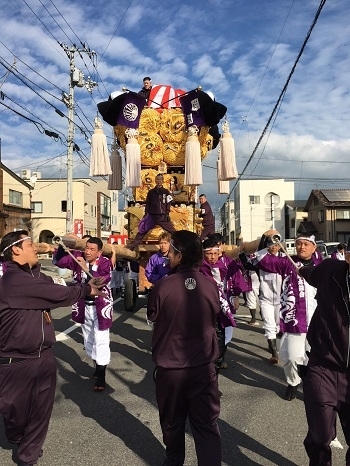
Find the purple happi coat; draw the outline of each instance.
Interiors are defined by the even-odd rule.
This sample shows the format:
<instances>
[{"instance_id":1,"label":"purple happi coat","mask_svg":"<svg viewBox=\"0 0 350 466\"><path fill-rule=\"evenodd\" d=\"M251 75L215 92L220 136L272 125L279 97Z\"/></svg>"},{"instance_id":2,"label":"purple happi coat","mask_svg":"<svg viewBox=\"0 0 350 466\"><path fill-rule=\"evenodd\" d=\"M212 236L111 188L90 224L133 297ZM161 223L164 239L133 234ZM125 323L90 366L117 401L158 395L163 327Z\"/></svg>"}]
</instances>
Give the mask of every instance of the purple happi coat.
<instances>
[{"instance_id":1,"label":"purple happi coat","mask_svg":"<svg viewBox=\"0 0 350 466\"><path fill-rule=\"evenodd\" d=\"M240 263L236 260L232 260L229 265L227 272L227 298L234 313L236 312L233 305L235 297L239 296L243 292L249 291L248 281L245 279L243 267L238 264ZM249 276L249 272L247 271L247 272ZM251 278L250 281L251 284Z\"/></svg>"},{"instance_id":2,"label":"purple happi coat","mask_svg":"<svg viewBox=\"0 0 350 466\"><path fill-rule=\"evenodd\" d=\"M236 327L236 323L234 319L231 306L227 299L226 292L226 283L227 263L226 263L220 259L214 264L210 264L205 258L199 270L202 274L206 276L217 285L219 294L220 302L220 312L218 317L223 327Z\"/></svg>"},{"instance_id":3,"label":"purple happi coat","mask_svg":"<svg viewBox=\"0 0 350 466\"><path fill-rule=\"evenodd\" d=\"M257 252L254 264L263 270L280 274L282 278L281 303L280 316L280 328L283 333L306 333L312 316L317 304L315 297L316 295L316 289L308 284L301 276L297 274L296 269L287 257L281 257L268 254L267 248ZM313 255L313 265L316 266L323 260L319 255ZM301 266L303 265L298 256L293 255L292 258L297 265Z\"/></svg>"},{"instance_id":4,"label":"purple happi coat","mask_svg":"<svg viewBox=\"0 0 350 466\"><path fill-rule=\"evenodd\" d=\"M97 317L99 326L99 330L105 330L111 327L113 322L113 300L111 295L111 291L109 285L102 288L105 296L96 296L95 301ZM81 283L88 282L90 279L82 269L79 264L76 263L71 256L65 255L56 262L56 265L61 268L66 268L72 270L73 274L73 278L72 283ZM98 277L104 277L106 286L110 281L111 277L111 263L109 259L103 256L100 256L92 268L92 275ZM84 323L85 315L85 300L82 298L72 306L72 320L78 323ZM75 252L74 256L83 256L83 252Z\"/></svg>"}]
</instances>

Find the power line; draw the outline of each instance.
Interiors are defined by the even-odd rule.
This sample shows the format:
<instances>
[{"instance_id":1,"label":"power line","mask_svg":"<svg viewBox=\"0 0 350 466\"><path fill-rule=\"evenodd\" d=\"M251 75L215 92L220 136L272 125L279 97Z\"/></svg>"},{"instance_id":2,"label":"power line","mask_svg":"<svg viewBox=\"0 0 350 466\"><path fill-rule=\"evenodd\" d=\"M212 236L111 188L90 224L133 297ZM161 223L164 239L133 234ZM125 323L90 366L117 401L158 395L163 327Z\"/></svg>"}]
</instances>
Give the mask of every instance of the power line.
<instances>
[{"instance_id":1,"label":"power line","mask_svg":"<svg viewBox=\"0 0 350 466\"><path fill-rule=\"evenodd\" d=\"M130 0L130 2L128 6L122 16L108 43L103 52L99 61L99 63L102 59L112 40L120 26L126 15L131 5L133 0Z\"/></svg>"},{"instance_id":2,"label":"power line","mask_svg":"<svg viewBox=\"0 0 350 466\"><path fill-rule=\"evenodd\" d=\"M317 22L321 12L327 0L321 0L320 4L313 21L300 50L295 61L277 101L259 139L242 172L237 179L227 197L228 201L231 195L245 171L254 157L257 150L262 140L265 135L270 124L275 114L278 110L287 90L290 81L293 75L297 65L303 53L308 41L315 26Z\"/></svg>"},{"instance_id":3,"label":"power line","mask_svg":"<svg viewBox=\"0 0 350 466\"><path fill-rule=\"evenodd\" d=\"M12 74L18 79L26 86L30 89L46 103L55 110L56 113L65 118L69 120L68 116L64 114L51 103L40 94L22 78L23 75L17 71L15 72L11 69ZM84 129L75 123L74 124L80 131L84 135L86 140L90 140L89 139L91 132L85 127ZM29 79L30 78L25 77L27 80L36 86L41 90L57 100L61 101L61 99L42 88L38 85ZM10 69L9 65L5 60L0 57L0 62L6 69ZM89 132L89 135L86 134L85 130ZM79 116L80 121L84 124L80 118Z\"/></svg>"},{"instance_id":4,"label":"power line","mask_svg":"<svg viewBox=\"0 0 350 466\"><path fill-rule=\"evenodd\" d=\"M47 79L35 70L22 60L14 55L8 47L0 41L1 44L17 59L32 71L37 74L41 78L46 81L54 87L56 87L63 95L64 91L63 90L53 83ZM27 79L36 86L54 98L59 100L62 101L58 97L52 94L35 83L27 78L25 79ZM80 111L86 119L91 126L92 129L92 124L81 108L78 103L75 103L76 106ZM79 120L82 124L86 131L91 132L91 130L89 130L84 122L78 114L76 114ZM35 92L33 89L22 80L23 84L27 85L27 87L28 87ZM17 70L18 75L23 76L25 76L24 75ZM54 106L56 113L60 114L55 107ZM18 77L14 72L13 74L17 77ZM8 64L4 58L3 60ZM76 125L80 130L81 128ZM84 134L84 131L81 132ZM2 62L3 66L6 66L3 64ZM0 62L1 64L1 59Z\"/></svg>"},{"instance_id":5,"label":"power line","mask_svg":"<svg viewBox=\"0 0 350 466\"><path fill-rule=\"evenodd\" d=\"M34 15L38 18L41 23L54 39L58 44L59 42L34 11L29 6L25 0L23 0ZM48 94L52 97L60 101L62 100L56 96L52 94L48 91L44 89L37 84L30 80L29 78L25 77L27 80L44 92ZM41 77L52 85L57 88L62 92L63 92L63 90L45 78L34 70L22 60L19 60L26 66ZM21 80L23 84L24 84L28 87L34 92L35 92L33 88L30 86L17 75L21 75L21 73L17 72L18 74L13 73L17 78ZM90 123L89 119L82 110L77 103L76 106L81 112L88 122ZM89 132L92 131L88 129L85 124L79 116L78 117L82 125L86 128L84 129ZM85 130L84 132L78 125L76 125L83 134L85 134ZM8 69L8 68L2 63L4 67ZM53 105L51 104L46 101L49 105ZM12 53L6 46L5 47ZM39 93L38 95L43 98ZM52 15L48 12L51 16L52 18ZM66 37L69 37L66 35L65 33ZM86 63L85 66L87 66ZM55 110L57 110L56 107ZM88 137L85 138L88 139ZM91 126L92 128L92 123Z\"/></svg>"},{"instance_id":6,"label":"power line","mask_svg":"<svg viewBox=\"0 0 350 466\"><path fill-rule=\"evenodd\" d=\"M20 104L16 101L9 97L8 95L4 94L2 95L21 108L34 117L38 120L45 124L47 126L54 130L55 132L60 133L62 134L64 139L66 140L65 135L61 132L57 130L51 125L43 120L39 117L35 115L26 108Z\"/></svg>"},{"instance_id":7,"label":"power line","mask_svg":"<svg viewBox=\"0 0 350 466\"><path fill-rule=\"evenodd\" d=\"M52 86L59 90L61 92L63 92L63 90L55 84L42 75L36 70L31 67L25 62L17 56L1 41L0 40L0 44L2 44L15 58L17 60L23 64L27 67L33 72L37 74L39 77L47 82ZM18 70L17 71L19 74Z\"/></svg>"},{"instance_id":8,"label":"power line","mask_svg":"<svg viewBox=\"0 0 350 466\"><path fill-rule=\"evenodd\" d=\"M260 81L254 96L252 100L246 115L247 117L252 107L260 88L263 81L267 72L272 59L280 40L283 31L286 25L287 21L289 17L294 4L295 0L293 0L287 15L284 22L283 26L281 30L278 38L276 42L273 50L266 66L263 74Z\"/></svg>"},{"instance_id":9,"label":"power line","mask_svg":"<svg viewBox=\"0 0 350 466\"><path fill-rule=\"evenodd\" d=\"M39 21L49 34L55 41L55 42L59 42L57 40L50 30L43 22L41 19L35 12L28 4L26 1L27 0L22 0L27 6L33 14Z\"/></svg>"}]
</instances>

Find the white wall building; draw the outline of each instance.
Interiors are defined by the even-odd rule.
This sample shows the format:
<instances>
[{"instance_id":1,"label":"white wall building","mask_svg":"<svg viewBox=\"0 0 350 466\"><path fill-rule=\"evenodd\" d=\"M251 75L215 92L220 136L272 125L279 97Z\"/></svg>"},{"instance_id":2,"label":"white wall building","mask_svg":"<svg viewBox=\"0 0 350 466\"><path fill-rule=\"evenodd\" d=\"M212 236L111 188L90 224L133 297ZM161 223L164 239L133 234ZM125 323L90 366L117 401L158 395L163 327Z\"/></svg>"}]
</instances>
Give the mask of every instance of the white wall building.
<instances>
[{"instance_id":1,"label":"white wall building","mask_svg":"<svg viewBox=\"0 0 350 466\"><path fill-rule=\"evenodd\" d=\"M284 239L285 237L285 201L294 199L294 182L287 182L283 179L271 179L269 180L243 180L239 181L234 191L235 211L235 222L236 244L240 244L243 241L251 241L256 239L269 229L273 228L279 231Z\"/></svg>"},{"instance_id":2,"label":"white wall building","mask_svg":"<svg viewBox=\"0 0 350 466\"><path fill-rule=\"evenodd\" d=\"M226 244L235 244L236 240L235 235L235 209L234 200L230 199L225 202L222 206L220 210L221 229L221 233L224 237L226 241Z\"/></svg>"},{"instance_id":3,"label":"white wall building","mask_svg":"<svg viewBox=\"0 0 350 466\"><path fill-rule=\"evenodd\" d=\"M107 188L107 181L102 179L79 178L73 180L72 186L73 210L72 214L73 232L81 237L86 234L99 237L105 242L112 233L126 234L124 212L118 213L118 197L115 191L111 192ZM33 179L32 175L30 179L33 187L31 204L32 212L32 233L34 242L50 242L53 236L66 234L66 219L67 179L41 179L40 174Z\"/></svg>"}]
</instances>

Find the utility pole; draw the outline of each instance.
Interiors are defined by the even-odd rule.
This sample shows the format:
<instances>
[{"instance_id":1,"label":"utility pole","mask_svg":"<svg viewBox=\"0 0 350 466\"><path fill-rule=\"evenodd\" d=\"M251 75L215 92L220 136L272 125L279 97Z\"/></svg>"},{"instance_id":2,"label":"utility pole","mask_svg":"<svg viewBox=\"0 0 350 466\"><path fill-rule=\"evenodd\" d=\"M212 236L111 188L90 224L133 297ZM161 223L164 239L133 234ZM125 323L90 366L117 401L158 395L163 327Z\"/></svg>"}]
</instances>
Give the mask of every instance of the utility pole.
<instances>
[{"instance_id":1,"label":"utility pole","mask_svg":"<svg viewBox=\"0 0 350 466\"><path fill-rule=\"evenodd\" d=\"M228 207L228 239L227 244L230 245L232 244L231 237L231 231L232 227L231 222L231 203L230 196L227 201Z\"/></svg>"},{"instance_id":2,"label":"utility pole","mask_svg":"<svg viewBox=\"0 0 350 466\"><path fill-rule=\"evenodd\" d=\"M62 100L68 109L68 124L67 147L67 189L66 212L66 232L72 232L73 228L73 154L75 146L74 139L75 128L74 125L74 90L75 86L80 87L85 87L91 93L93 88L98 85L88 77L87 81L84 80L84 74L76 67L74 62L76 52L81 56L82 53L86 53L90 59L97 53L91 50L86 46L80 49L75 45L70 47L63 43L59 43L69 58L70 73L69 94L62 92Z\"/></svg>"}]
</instances>

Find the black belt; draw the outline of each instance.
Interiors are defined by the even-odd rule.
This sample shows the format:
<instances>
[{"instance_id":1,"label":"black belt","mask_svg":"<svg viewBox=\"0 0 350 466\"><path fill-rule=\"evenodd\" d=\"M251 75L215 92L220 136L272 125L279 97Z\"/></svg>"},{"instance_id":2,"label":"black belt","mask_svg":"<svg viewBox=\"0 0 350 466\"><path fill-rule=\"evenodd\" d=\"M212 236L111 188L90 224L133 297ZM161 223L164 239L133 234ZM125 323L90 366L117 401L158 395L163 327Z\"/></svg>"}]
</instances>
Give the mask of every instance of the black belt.
<instances>
[{"instance_id":1,"label":"black belt","mask_svg":"<svg viewBox=\"0 0 350 466\"><path fill-rule=\"evenodd\" d=\"M23 358L5 357L0 357L0 364L9 364L18 362L22 361L27 360L27 358Z\"/></svg>"}]
</instances>

